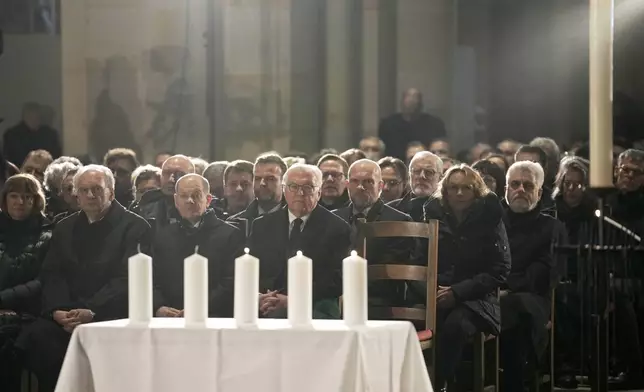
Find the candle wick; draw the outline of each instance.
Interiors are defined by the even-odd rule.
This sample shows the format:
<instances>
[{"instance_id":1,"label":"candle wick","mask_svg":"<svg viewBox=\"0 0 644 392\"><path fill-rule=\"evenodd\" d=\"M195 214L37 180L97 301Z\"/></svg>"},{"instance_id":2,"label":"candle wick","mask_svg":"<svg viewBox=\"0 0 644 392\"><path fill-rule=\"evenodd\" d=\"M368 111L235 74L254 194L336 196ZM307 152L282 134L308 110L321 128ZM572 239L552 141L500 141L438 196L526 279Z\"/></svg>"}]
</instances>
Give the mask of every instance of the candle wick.
<instances>
[{"instance_id":1,"label":"candle wick","mask_svg":"<svg viewBox=\"0 0 644 392\"><path fill-rule=\"evenodd\" d=\"M139 242L137 245L137 252L140 253L141 253L141 246Z\"/></svg>"},{"instance_id":2,"label":"candle wick","mask_svg":"<svg viewBox=\"0 0 644 392\"><path fill-rule=\"evenodd\" d=\"M199 246L200 245L196 245L195 248L195 254L198 254Z\"/></svg>"}]
</instances>

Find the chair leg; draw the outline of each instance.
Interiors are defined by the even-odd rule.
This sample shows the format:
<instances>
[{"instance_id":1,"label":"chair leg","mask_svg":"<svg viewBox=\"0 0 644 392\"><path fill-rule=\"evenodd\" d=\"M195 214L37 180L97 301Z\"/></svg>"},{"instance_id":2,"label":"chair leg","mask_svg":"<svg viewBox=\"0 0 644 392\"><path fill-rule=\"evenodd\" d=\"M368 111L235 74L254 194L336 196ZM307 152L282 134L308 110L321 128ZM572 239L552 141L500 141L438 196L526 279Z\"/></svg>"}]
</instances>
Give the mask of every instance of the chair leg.
<instances>
[{"instance_id":1,"label":"chair leg","mask_svg":"<svg viewBox=\"0 0 644 392\"><path fill-rule=\"evenodd\" d=\"M495 392L499 392L500 390L500 338L498 335L495 339L495 352L496 350L495 357Z\"/></svg>"},{"instance_id":2,"label":"chair leg","mask_svg":"<svg viewBox=\"0 0 644 392\"><path fill-rule=\"evenodd\" d=\"M483 392L485 387L485 351L484 347L485 341L485 334L481 333L477 333L474 337L473 348L473 359L472 363L473 369L473 392Z\"/></svg>"}]
</instances>

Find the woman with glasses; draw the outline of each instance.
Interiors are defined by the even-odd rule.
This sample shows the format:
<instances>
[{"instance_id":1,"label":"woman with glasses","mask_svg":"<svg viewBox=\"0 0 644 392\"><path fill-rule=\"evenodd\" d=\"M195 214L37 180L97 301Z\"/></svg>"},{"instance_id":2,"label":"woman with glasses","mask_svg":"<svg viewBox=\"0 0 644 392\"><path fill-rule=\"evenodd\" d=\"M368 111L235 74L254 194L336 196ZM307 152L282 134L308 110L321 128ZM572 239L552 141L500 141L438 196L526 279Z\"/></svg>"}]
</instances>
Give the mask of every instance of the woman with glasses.
<instances>
[{"instance_id":1,"label":"woman with glasses","mask_svg":"<svg viewBox=\"0 0 644 392\"><path fill-rule=\"evenodd\" d=\"M437 308L438 312L436 372L435 384L440 392L446 383L453 380L464 349L470 338L479 332L498 335L500 328L500 307L496 291L506 279L510 269L510 252L506 232L502 220L503 210L499 199L488 188L479 174L469 166L462 164L449 169L440 183L434 196L424 205L425 221L435 219L439 221L439 250Z\"/></svg>"},{"instance_id":2,"label":"woman with glasses","mask_svg":"<svg viewBox=\"0 0 644 392\"><path fill-rule=\"evenodd\" d=\"M37 278L51 239L51 226L44 215L45 197L39 181L30 174L17 174L7 180L0 195L0 204L2 211L0 215L0 364L0 385L9 386L9 391L20 391L20 370L13 352L13 341L18 335L22 326L39 314L40 292L41 284Z\"/></svg>"}]
</instances>

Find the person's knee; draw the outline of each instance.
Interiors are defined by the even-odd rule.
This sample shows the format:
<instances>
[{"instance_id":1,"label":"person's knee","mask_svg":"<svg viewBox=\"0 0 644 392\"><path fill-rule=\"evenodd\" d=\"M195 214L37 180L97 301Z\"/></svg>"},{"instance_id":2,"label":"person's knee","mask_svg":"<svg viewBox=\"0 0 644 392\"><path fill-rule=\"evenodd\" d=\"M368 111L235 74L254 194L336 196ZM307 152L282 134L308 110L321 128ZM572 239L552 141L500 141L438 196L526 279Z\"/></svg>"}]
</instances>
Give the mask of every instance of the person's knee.
<instances>
[{"instance_id":1,"label":"person's knee","mask_svg":"<svg viewBox=\"0 0 644 392\"><path fill-rule=\"evenodd\" d=\"M468 312L464 312L459 309L455 309L447 318L443 324L442 329L438 334L439 336L442 334L452 340L456 339L461 340L467 339L477 333L476 328L470 319L470 315Z\"/></svg>"}]
</instances>

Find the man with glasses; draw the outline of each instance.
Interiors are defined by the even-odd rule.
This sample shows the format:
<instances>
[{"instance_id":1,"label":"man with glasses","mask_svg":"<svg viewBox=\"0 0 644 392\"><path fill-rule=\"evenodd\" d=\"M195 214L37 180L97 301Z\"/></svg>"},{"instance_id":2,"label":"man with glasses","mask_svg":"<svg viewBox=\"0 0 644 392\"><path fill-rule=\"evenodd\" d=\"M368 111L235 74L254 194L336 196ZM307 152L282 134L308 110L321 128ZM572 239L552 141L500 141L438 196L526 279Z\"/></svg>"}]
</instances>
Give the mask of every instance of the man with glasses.
<instances>
[{"instance_id":1,"label":"man with glasses","mask_svg":"<svg viewBox=\"0 0 644 392\"><path fill-rule=\"evenodd\" d=\"M320 318L340 317L337 298L342 294L341 270L343 259L348 256L350 249L350 226L336 215L318 204L321 196L322 174L319 168L311 165L297 164L286 170L283 181L283 189L286 206L275 212L261 216L254 221L249 239L250 253L261 260L260 277L260 292L258 297L261 315L265 317L285 317L288 304L287 277L287 260L295 255L299 251L313 260L313 302L315 317ZM323 303L327 305L326 311L321 309Z\"/></svg>"},{"instance_id":2,"label":"man with glasses","mask_svg":"<svg viewBox=\"0 0 644 392\"><path fill-rule=\"evenodd\" d=\"M17 347L24 351L26 367L38 377L39 391L54 391L58 376L71 334L76 327L83 324L127 317L128 258L140 251L149 253L150 235L150 225L139 216L126 210L115 198L115 181L111 170L104 166L90 165L80 168L74 178L74 187L81 211L75 213L60 222L54 230L49 250L43 264L40 277L42 284L43 316L24 330L17 342Z\"/></svg>"},{"instance_id":3,"label":"man with glasses","mask_svg":"<svg viewBox=\"0 0 644 392\"><path fill-rule=\"evenodd\" d=\"M322 184L320 205L330 211L345 207L349 202L348 195L346 191L346 175L349 167L345 159L335 154L326 154L320 158L317 164L322 173Z\"/></svg>"},{"instance_id":4,"label":"man with glasses","mask_svg":"<svg viewBox=\"0 0 644 392\"><path fill-rule=\"evenodd\" d=\"M179 215L174 204L174 194L177 181L186 174L193 174L195 170L194 165L188 156L182 155L176 155L169 158L163 163L161 171L161 189L148 191L144 194L139 202L132 205L131 210L149 221L153 221L153 228L156 230L180 219Z\"/></svg>"},{"instance_id":5,"label":"man with glasses","mask_svg":"<svg viewBox=\"0 0 644 392\"><path fill-rule=\"evenodd\" d=\"M555 264L555 257L552 246L562 231L560 224L556 219L542 213L538 207L543 192L544 170L538 163L527 161L520 161L511 165L506 175L505 202L506 215L504 220L510 247L512 264L510 274L502 287L501 296L502 332L501 338L504 390L511 391L524 391L524 375L533 374L547 346L548 341L546 325L550 319L551 290L554 286L553 271Z\"/></svg>"},{"instance_id":6,"label":"man with glasses","mask_svg":"<svg viewBox=\"0 0 644 392\"><path fill-rule=\"evenodd\" d=\"M440 157L428 151L422 151L417 153L412 159L409 166L409 171L411 191L406 194L403 198L388 203L388 205L398 210L411 216L412 219L417 222L423 222L423 205L436 190L443 173L443 163Z\"/></svg>"},{"instance_id":7,"label":"man with glasses","mask_svg":"<svg viewBox=\"0 0 644 392\"><path fill-rule=\"evenodd\" d=\"M199 254L208 258L209 315L213 317L232 317L232 282L235 258L242 254L245 238L239 230L218 218L213 210L208 208L212 198L207 180L198 174L187 174L178 180L174 200L181 219L161 229L155 236L153 245L154 279L155 284L154 299L154 309L156 317L182 317L184 306L184 269L183 260L194 253L197 246Z\"/></svg>"},{"instance_id":8,"label":"man with glasses","mask_svg":"<svg viewBox=\"0 0 644 392\"><path fill-rule=\"evenodd\" d=\"M259 156L254 163L253 190L255 198L245 210L229 218L228 221L240 229L247 237L250 233L250 229L254 220L263 215L279 210L283 205L282 178L287 169L286 163L279 155L273 154L265 154Z\"/></svg>"}]
</instances>

